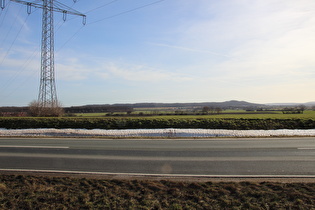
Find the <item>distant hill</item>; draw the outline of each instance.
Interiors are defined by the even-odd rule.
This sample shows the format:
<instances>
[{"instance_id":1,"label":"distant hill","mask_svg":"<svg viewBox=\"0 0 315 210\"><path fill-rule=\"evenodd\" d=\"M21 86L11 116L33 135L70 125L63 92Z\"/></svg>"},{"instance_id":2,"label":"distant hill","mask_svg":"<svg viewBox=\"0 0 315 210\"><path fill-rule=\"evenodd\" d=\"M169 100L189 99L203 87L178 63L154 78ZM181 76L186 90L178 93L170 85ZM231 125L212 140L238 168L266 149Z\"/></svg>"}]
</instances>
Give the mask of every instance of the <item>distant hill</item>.
<instances>
[{"instance_id":1,"label":"distant hill","mask_svg":"<svg viewBox=\"0 0 315 210\"><path fill-rule=\"evenodd\" d=\"M315 106L315 101L311 102L303 103L268 103L265 105L270 106L297 106L301 105L310 106Z\"/></svg>"},{"instance_id":2,"label":"distant hill","mask_svg":"<svg viewBox=\"0 0 315 210\"><path fill-rule=\"evenodd\" d=\"M311 102L308 102L303 105L310 106L315 106L315 101Z\"/></svg>"},{"instance_id":3,"label":"distant hill","mask_svg":"<svg viewBox=\"0 0 315 210\"><path fill-rule=\"evenodd\" d=\"M190 103L144 103L124 104L113 104L113 106L125 106L133 108L151 108L164 107L168 107L195 108L206 107L204 106L213 107L219 107L225 109L234 109L238 108L242 109L247 108L259 108L267 106L263 104L250 103L245 101L230 100L232 101L218 102L210 102Z\"/></svg>"}]
</instances>

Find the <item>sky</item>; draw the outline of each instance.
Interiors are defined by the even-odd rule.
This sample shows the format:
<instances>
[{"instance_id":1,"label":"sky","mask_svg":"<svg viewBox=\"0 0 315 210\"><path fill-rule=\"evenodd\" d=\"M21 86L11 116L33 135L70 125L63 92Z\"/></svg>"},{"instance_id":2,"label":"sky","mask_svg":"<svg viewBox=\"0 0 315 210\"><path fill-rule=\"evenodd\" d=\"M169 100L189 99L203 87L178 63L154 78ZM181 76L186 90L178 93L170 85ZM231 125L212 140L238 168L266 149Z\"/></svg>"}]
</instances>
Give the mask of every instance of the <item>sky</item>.
<instances>
[{"instance_id":1,"label":"sky","mask_svg":"<svg viewBox=\"0 0 315 210\"><path fill-rule=\"evenodd\" d=\"M64 106L73 106L91 104L139 103L152 102L170 103L185 102L220 102L232 100L239 100L257 103L301 103L315 101L315 0L150 0L75 0L58 0L64 4L86 15L86 25L82 25L82 17L68 14L64 22L62 13L54 13L55 31L55 69L58 100ZM0 106L25 106L37 99L39 91L42 11L33 7L29 16L26 6L9 0L5 0L5 8L0 11Z\"/></svg>"}]
</instances>

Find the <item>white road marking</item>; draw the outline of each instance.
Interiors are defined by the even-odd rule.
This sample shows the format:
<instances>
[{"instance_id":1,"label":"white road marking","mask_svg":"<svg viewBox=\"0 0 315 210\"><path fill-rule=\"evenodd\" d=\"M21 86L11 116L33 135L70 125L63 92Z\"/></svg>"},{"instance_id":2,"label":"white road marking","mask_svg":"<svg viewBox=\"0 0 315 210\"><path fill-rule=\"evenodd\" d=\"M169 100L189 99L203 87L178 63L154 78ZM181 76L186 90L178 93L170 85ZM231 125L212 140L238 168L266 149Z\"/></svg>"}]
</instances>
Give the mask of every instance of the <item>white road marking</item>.
<instances>
[{"instance_id":1,"label":"white road marking","mask_svg":"<svg viewBox=\"0 0 315 210\"><path fill-rule=\"evenodd\" d=\"M311 157L309 158L301 156L283 157L277 157L279 156L273 157L167 157L159 156L155 157L147 156L130 156L100 155L78 154L54 154L32 153L22 153L4 152L0 152L0 157L11 157L22 158L20 157L29 158L52 158L73 159L96 160L105 160L128 161L162 161L185 162L218 162L222 161L227 162L240 162L238 161L247 162L251 162L255 161L259 162L270 161L268 162L277 161L289 162L292 161L315 161L315 157Z\"/></svg>"},{"instance_id":2,"label":"white road marking","mask_svg":"<svg viewBox=\"0 0 315 210\"><path fill-rule=\"evenodd\" d=\"M0 145L0 148L37 148L52 149L69 149L69 147L55 146L32 146L16 145Z\"/></svg>"},{"instance_id":3,"label":"white road marking","mask_svg":"<svg viewBox=\"0 0 315 210\"><path fill-rule=\"evenodd\" d=\"M139 173L122 173L100 172L78 171L51 170L43 170L21 169L0 169L0 171L15 172L26 172L47 173L56 173L77 174L81 174L100 175L104 175L125 176L141 176L146 177L146 176L167 177L192 177L199 178L197 177L204 178L315 178L315 175L263 175L265 174L259 175L213 175L183 174L161 174Z\"/></svg>"},{"instance_id":4,"label":"white road marking","mask_svg":"<svg viewBox=\"0 0 315 210\"><path fill-rule=\"evenodd\" d=\"M315 148L296 148L299 150L315 150Z\"/></svg>"}]
</instances>

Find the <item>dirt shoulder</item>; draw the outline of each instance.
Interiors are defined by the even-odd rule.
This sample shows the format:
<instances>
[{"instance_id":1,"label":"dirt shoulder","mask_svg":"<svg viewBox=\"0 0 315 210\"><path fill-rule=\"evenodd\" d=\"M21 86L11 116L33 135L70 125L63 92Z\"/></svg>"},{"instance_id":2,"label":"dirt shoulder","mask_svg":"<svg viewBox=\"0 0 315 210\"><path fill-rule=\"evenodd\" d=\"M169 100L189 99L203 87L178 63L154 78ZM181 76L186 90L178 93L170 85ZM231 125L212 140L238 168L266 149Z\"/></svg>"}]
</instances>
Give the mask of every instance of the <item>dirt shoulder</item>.
<instances>
[{"instance_id":1,"label":"dirt shoulder","mask_svg":"<svg viewBox=\"0 0 315 210\"><path fill-rule=\"evenodd\" d=\"M218 178L204 179L183 177L162 177L106 176L88 176L80 174L27 173L15 172L11 171L10 174L0 174L0 209L314 209L315 205L315 184L314 179L245 179L241 178L227 179Z\"/></svg>"}]
</instances>

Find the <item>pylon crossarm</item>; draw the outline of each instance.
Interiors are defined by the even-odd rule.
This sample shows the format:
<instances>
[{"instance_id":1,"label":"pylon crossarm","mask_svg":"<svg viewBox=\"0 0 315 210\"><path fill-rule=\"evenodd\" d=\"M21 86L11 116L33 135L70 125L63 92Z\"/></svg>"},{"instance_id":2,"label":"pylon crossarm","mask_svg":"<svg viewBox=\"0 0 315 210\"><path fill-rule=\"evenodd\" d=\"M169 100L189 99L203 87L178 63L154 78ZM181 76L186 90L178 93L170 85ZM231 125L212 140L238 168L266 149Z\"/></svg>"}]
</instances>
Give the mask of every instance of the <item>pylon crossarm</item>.
<instances>
[{"instance_id":1,"label":"pylon crossarm","mask_svg":"<svg viewBox=\"0 0 315 210\"><path fill-rule=\"evenodd\" d=\"M54 5L53 7L47 7L53 11L57 12L70 14L84 17L87 16L83 14L55 0ZM9 0L11 1L23 4L28 6L32 6L32 7L44 9L45 7L44 5L39 3L33 2L24 1L20 0Z\"/></svg>"},{"instance_id":2,"label":"pylon crossarm","mask_svg":"<svg viewBox=\"0 0 315 210\"><path fill-rule=\"evenodd\" d=\"M87 16L83 14L78 11L75 10L69 7L68 6L61 3L55 0L54 3L54 8L57 9L53 11L62 12L66 12L68 14L76 15L80 16L84 16L82 17Z\"/></svg>"}]
</instances>

